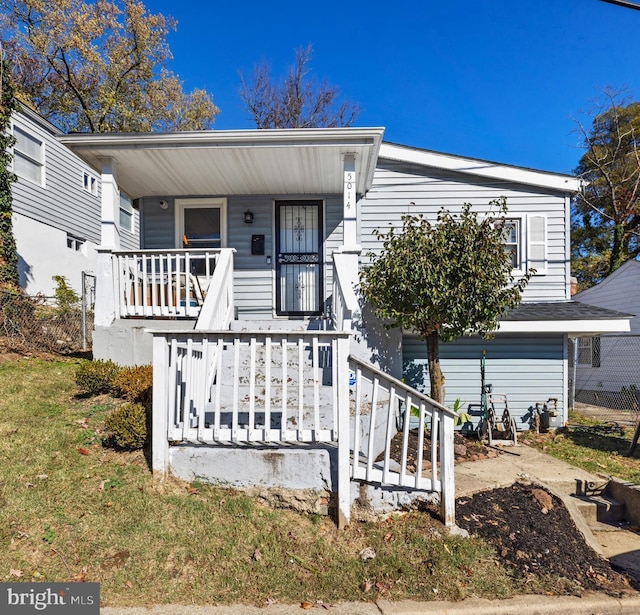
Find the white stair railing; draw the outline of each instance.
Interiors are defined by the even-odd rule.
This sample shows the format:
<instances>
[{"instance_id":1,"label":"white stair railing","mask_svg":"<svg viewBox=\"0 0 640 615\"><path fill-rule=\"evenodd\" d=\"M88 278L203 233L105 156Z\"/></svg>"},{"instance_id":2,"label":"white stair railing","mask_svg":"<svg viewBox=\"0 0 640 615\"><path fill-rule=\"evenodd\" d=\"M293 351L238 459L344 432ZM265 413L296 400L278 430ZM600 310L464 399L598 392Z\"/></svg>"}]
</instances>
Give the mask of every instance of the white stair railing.
<instances>
[{"instance_id":1,"label":"white stair railing","mask_svg":"<svg viewBox=\"0 0 640 615\"><path fill-rule=\"evenodd\" d=\"M234 317L233 273L234 269L233 256L235 249L225 249L219 254L213 274L210 279L203 305L197 320L195 328L199 330L219 330L228 329L230 324Z\"/></svg>"},{"instance_id":2,"label":"white stair railing","mask_svg":"<svg viewBox=\"0 0 640 615\"><path fill-rule=\"evenodd\" d=\"M455 501L453 436L455 415L452 411L371 365L351 356L348 360L353 382L350 393L350 402L353 425L351 432L352 465L351 472L352 478L382 484L440 493L442 518L446 525L453 525L455 521ZM417 414L419 427L412 432L410 417L412 413ZM428 437L430 446L430 458L425 460L423 451Z\"/></svg>"}]
</instances>

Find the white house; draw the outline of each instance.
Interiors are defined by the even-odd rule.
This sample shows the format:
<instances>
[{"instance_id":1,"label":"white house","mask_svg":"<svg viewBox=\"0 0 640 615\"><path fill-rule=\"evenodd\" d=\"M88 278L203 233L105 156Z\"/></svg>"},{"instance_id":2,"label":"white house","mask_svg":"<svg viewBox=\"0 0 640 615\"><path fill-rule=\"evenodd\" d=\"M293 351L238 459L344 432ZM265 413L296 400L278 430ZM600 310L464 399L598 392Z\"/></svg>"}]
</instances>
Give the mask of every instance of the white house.
<instances>
[{"instance_id":1,"label":"white house","mask_svg":"<svg viewBox=\"0 0 640 615\"><path fill-rule=\"evenodd\" d=\"M611 333L599 336L587 336L579 338L577 342L575 369L576 401L620 409L637 410L637 399L633 391L640 389L640 260L629 260L598 284L573 296L575 300L584 304L618 311L631 315L629 331L621 333Z\"/></svg>"},{"instance_id":2,"label":"white house","mask_svg":"<svg viewBox=\"0 0 640 615\"><path fill-rule=\"evenodd\" d=\"M102 180L102 220L94 355L124 363L154 362L154 470L241 484L294 485L337 492L338 519L348 521L351 502L365 482L383 491L389 487L439 493L446 522L452 522L452 413L424 395L425 350L412 332L387 331L357 297L358 272L363 254L381 247L373 232L399 222L405 211L435 217L441 206L456 212L467 201L482 213L493 198L507 197L510 221L509 249L513 252L515 271L537 268L520 308L505 315L494 340L464 339L441 348L449 406L457 398L470 405L480 403L480 358L486 350L488 382L508 395L519 428L527 428L534 403L554 399L558 408L553 427L567 419L568 337L624 330L629 324L623 315L570 301L569 240L569 204L579 185L575 178L385 143L382 128L216 131L194 133L69 135L59 139L91 167ZM395 460L389 456L391 438L400 437L407 452L409 423L402 418L415 406L430 427L432 459L423 459L420 440L412 463L408 453ZM132 198L140 212L140 251L125 250L118 232L120 190ZM274 473L274 443L311 442L297 467L293 460L301 451L277 447L278 471ZM251 445L240 461L222 443ZM261 462L246 456L263 454Z\"/></svg>"},{"instance_id":3,"label":"white house","mask_svg":"<svg viewBox=\"0 0 640 615\"><path fill-rule=\"evenodd\" d=\"M96 263L96 249L101 240L101 176L59 141L62 132L35 112L24 105L21 111L14 113L11 122L11 131L16 140L13 150L13 170L18 180L12 184L13 229L18 251L20 284L29 295L39 293L51 297L55 288L52 276L64 276L79 294L81 290L82 271L92 272ZM124 194L120 206L119 230L123 247L134 249L139 246L138 214Z\"/></svg>"}]
</instances>

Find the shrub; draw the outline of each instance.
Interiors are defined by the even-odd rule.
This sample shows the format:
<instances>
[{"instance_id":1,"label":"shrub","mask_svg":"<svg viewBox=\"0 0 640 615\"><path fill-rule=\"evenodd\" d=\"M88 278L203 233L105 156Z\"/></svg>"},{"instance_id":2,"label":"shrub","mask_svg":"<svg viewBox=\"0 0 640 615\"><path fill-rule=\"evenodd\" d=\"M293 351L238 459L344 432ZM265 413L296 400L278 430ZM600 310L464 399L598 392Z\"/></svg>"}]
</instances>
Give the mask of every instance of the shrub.
<instances>
[{"instance_id":1,"label":"shrub","mask_svg":"<svg viewBox=\"0 0 640 615\"><path fill-rule=\"evenodd\" d=\"M143 447L147 439L147 410L142 404L127 402L109 413L105 419L105 426L108 433L108 438L107 443L119 449L126 450L135 450Z\"/></svg>"},{"instance_id":2,"label":"shrub","mask_svg":"<svg viewBox=\"0 0 640 615\"><path fill-rule=\"evenodd\" d=\"M105 361L101 360L94 361L85 363L79 367L75 374L76 384L83 391L89 394L94 395L111 392L114 380L121 369L117 364L110 360Z\"/></svg>"},{"instance_id":3,"label":"shrub","mask_svg":"<svg viewBox=\"0 0 640 615\"><path fill-rule=\"evenodd\" d=\"M114 378L112 384L113 394L130 402L138 402L148 406L151 402L152 382L152 365L137 366L122 368Z\"/></svg>"}]
</instances>

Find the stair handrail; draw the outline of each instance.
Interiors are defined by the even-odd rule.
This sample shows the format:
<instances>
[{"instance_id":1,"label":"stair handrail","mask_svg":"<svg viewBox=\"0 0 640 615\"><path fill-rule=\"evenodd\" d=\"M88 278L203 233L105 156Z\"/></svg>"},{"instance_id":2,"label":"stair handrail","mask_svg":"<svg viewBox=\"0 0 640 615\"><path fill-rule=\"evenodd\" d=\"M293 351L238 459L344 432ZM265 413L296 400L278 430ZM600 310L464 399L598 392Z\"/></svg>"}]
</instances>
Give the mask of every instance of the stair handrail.
<instances>
[{"instance_id":1,"label":"stair handrail","mask_svg":"<svg viewBox=\"0 0 640 615\"><path fill-rule=\"evenodd\" d=\"M360 312L360 308L356 290L359 281L358 272L358 252L341 251L332 253L334 266L333 275L333 286L332 319L337 330L350 331L352 322Z\"/></svg>"},{"instance_id":2,"label":"stair handrail","mask_svg":"<svg viewBox=\"0 0 640 615\"><path fill-rule=\"evenodd\" d=\"M215 269L209 283L204 301L195 326L195 330L204 330L208 329L217 330L229 329L234 316L233 268L233 255L236 249L222 249L218 258Z\"/></svg>"}]
</instances>

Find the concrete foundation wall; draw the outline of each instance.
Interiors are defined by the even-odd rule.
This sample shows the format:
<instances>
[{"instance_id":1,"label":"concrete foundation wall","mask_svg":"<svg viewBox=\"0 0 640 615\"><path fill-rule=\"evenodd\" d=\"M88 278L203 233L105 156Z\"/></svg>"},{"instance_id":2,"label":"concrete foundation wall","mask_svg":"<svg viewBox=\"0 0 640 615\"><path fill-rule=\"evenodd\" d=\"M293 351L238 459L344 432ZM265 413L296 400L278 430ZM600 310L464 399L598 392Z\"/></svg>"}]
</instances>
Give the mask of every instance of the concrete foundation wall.
<instances>
[{"instance_id":1,"label":"concrete foundation wall","mask_svg":"<svg viewBox=\"0 0 640 615\"><path fill-rule=\"evenodd\" d=\"M110 327L96 326L93 332L93 357L97 360L111 360L120 365L125 366L146 365L152 363L152 345L153 337L149 330L173 330L182 331L193 328L195 321L146 320L142 319L123 319L115 321Z\"/></svg>"},{"instance_id":2,"label":"concrete foundation wall","mask_svg":"<svg viewBox=\"0 0 640 615\"><path fill-rule=\"evenodd\" d=\"M182 444L169 447L170 474L187 482L198 481L241 489L277 507L287 507L304 512L326 514L335 504L335 495L337 488L337 449L330 445L324 446L279 448L269 447L259 448L225 446L215 447ZM409 508L420 502L438 503L440 494L368 484L360 481L351 483L351 503L353 516L358 519L371 519L398 509Z\"/></svg>"}]
</instances>

